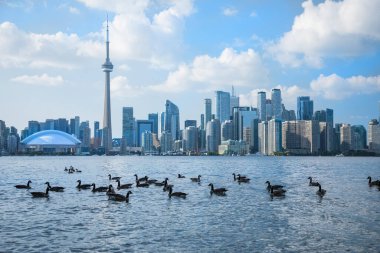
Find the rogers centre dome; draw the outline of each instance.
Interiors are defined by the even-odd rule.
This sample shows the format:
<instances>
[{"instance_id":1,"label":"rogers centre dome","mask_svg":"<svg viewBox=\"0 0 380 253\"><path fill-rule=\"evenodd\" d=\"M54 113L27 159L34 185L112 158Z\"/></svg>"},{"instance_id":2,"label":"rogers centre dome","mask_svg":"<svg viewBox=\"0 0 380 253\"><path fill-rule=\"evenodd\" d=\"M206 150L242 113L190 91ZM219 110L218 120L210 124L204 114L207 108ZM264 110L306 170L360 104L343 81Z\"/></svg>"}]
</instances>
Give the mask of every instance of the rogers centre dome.
<instances>
[{"instance_id":1,"label":"rogers centre dome","mask_svg":"<svg viewBox=\"0 0 380 253\"><path fill-rule=\"evenodd\" d=\"M71 135L61 131L55 130L44 130L46 131L41 131L33 134L29 136L20 142L22 143L27 150L39 151L54 152L66 152L75 149L79 147L81 143L77 138Z\"/></svg>"}]
</instances>

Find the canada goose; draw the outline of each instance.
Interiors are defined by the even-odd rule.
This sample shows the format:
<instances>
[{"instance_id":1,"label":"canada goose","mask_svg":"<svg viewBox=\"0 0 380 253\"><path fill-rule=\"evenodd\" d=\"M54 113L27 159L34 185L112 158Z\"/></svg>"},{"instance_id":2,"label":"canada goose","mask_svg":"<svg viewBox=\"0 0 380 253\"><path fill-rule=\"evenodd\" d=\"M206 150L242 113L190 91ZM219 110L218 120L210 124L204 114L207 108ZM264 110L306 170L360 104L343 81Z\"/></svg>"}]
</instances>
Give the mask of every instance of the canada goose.
<instances>
[{"instance_id":1,"label":"canada goose","mask_svg":"<svg viewBox=\"0 0 380 253\"><path fill-rule=\"evenodd\" d=\"M178 178L185 178L185 176L180 174L178 174Z\"/></svg>"},{"instance_id":2,"label":"canada goose","mask_svg":"<svg viewBox=\"0 0 380 253\"><path fill-rule=\"evenodd\" d=\"M81 180L77 180L78 184L76 187L76 188L81 189L90 189L92 185L90 184L81 184Z\"/></svg>"},{"instance_id":3,"label":"canada goose","mask_svg":"<svg viewBox=\"0 0 380 253\"><path fill-rule=\"evenodd\" d=\"M137 174L134 174L135 178L136 176L136 181L142 182L147 180L149 178L147 176L140 178L138 178Z\"/></svg>"},{"instance_id":4,"label":"canada goose","mask_svg":"<svg viewBox=\"0 0 380 253\"><path fill-rule=\"evenodd\" d=\"M146 181L145 179L146 183L151 184L153 184L157 182L157 180L155 179L148 179L147 175L146 177Z\"/></svg>"},{"instance_id":5,"label":"canada goose","mask_svg":"<svg viewBox=\"0 0 380 253\"><path fill-rule=\"evenodd\" d=\"M285 196L285 194L286 190L285 190L281 188L280 188L276 190L275 191L273 185L270 190L270 193L271 197L281 197Z\"/></svg>"},{"instance_id":6,"label":"canada goose","mask_svg":"<svg viewBox=\"0 0 380 253\"><path fill-rule=\"evenodd\" d=\"M48 197L49 187L47 187L46 192L32 192L31 191L32 197L40 198L44 198L42 197L46 198Z\"/></svg>"},{"instance_id":7,"label":"canada goose","mask_svg":"<svg viewBox=\"0 0 380 253\"><path fill-rule=\"evenodd\" d=\"M212 194L221 195L225 195L225 194L228 190L225 188L218 188L214 189L214 187L212 183L211 182L208 186L212 187L211 188L211 189L210 193Z\"/></svg>"},{"instance_id":8,"label":"canada goose","mask_svg":"<svg viewBox=\"0 0 380 253\"><path fill-rule=\"evenodd\" d=\"M113 188L112 184L110 184L106 193L106 195L110 195L115 194L115 192Z\"/></svg>"},{"instance_id":9,"label":"canada goose","mask_svg":"<svg viewBox=\"0 0 380 253\"><path fill-rule=\"evenodd\" d=\"M49 182L44 183L47 184L48 187L50 191L59 192L63 192L65 188L63 187L56 186L52 187L51 187Z\"/></svg>"},{"instance_id":10,"label":"canada goose","mask_svg":"<svg viewBox=\"0 0 380 253\"><path fill-rule=\"evenodd\" d=\"M320 184L318 182L318 186L319 188L316 193L316 194L322 197L323 196L325 195L326 191L325 189L322 189Z\"/></svg>"},{"instance_id":11,"label":"canada goose","mask_svg":"<svg viewBox=\"0 0 380 253\"><path fill-rule=\"evenodd\" d=\"M116 180L118 183L117 189L119 190L120 189L126 189L131 188L133 184L125 184L121 185L120 180Z\"/></svg>"},{"instance_id":12,"label":"canada goose","mask_svg":"<svg viewBox=\"0 0 380 253\"><path fill-rule=\"evenodd\" d=\"M202 175L198 175L198 177L194 178L190 178L192 182L198 182L199 184L201 176Z\"/></svg>"},{"instance_id":13,"label":"canada goose","mask_svg":"<svg viewBox=\"0 0 380 253\"><path fill-rule=\"evenodd\" d=\"M279 185L271 185L269 181L264 182L267 184L267 190L270 191L271 191L271 188L275 189L273 190L281 189L285 186Z\"/></svg>"},{"instance_id":14,"label":"canada goose","mask_svg":"<svg viewBox=\"0 0 380 253\"><path fill-rule=\"evenodd\" d=\"M317 182L312 182L312 177L308 177L308 178L310 181L309 182L309 186L318 186L319 183Z\"/></svg>"},{"instance_id":15,"label":"canada goose","mask_svg":"<svg viewBox=\"0 0 380 253\"><path fill-rule=\"evenodd\" d=\"M76 169L75 171L79 173L81 173L83 171Z\"/></svg>"},{"instance_id":16,"label":"canada goose","mask_svg":"<svg viewBox=\"0 0 380 253\"><path fill-rule=\"evenodd\" d=\"M234 173L232 173L234 180L235 182L236 180L236 174Z\"/></svg>"},{"instance_id":17,"label":"canada goose","mask_svg":"<svg viewBox=\"0 0 380 253\"><path fill-rule=\"evenodd\" d=\"M141 182L137 180L136 183L136 187L149 187L149 184L147 183L139 183Z\"/></svg>"},{"instance_id":18,"label":"canada goose","mask_svg":"<svg viewBox=\"0 0 380 253\"><path fill-rule=\"evenodd\" d=\"M119 180L122 178L120 177L111 177L111 174L108 174L109 180Z\"/></svg>"},{"instance_id":19,"label":"canada goose","mask_svg":"<svg viewBox=\"0 0 380 253\"><path fill-rule=\"evenodd\" d=\"M188 193L178 192L172 192L172 187L169 187L169 191L168 195L170 199L173 195L175 197L186 198L187 194Z\"/></svg>"},{"instance_id":20,"label":"canada goose","mask_svg":"<svg viewBox=\"0 0 380 253\"><path fill-rule=\"evenodd\" d=\"M167 183L168 178L165 178L165 180L161 182L156 182L154 183L156 187L157 186L164 186L165 184L166 181Z\"/></svg>"},{"instance_id":21,"label":"canada goose","mask_svg":"<svg viewBox=\"0 0 380 253\"><path fill-rule=\"evenodd\" d=\"M100 187L96 188L95 182L94 184L93 182L92 187L93 185L92 192L107 192L109 188L110 187Z\"/></svg>"},{"instance_id":22,"label":"canada goose","mask_svg":"<svg viewBox=\"0 0 380 253\"><path fill-rule=\"evenodd\" d=\"M30 183L32 183L31 179L30 181L29 179L26 185L15 185L16 188L21 189L30 189L31 187L30 188Z\"/></svg>"},{"instance_id":23,"label":"canada goose","mask_svg":"<svg viewBox=\"0 0 380 253\"><path fill-rule=\"evenodd\" d=\"M164 182L163 191L165 191L170 190L168 189L174 186L172 185L167 183L168 179L166 178Z\"/></svg>"},{"instance_id":24,"label":"canada goose","mask_svg":"<svg viewBox=\"0 0 380 253\"><path fill-rule=\"evenodd\" d=\"M120 201L124 201L128 203L129 201L129 195L133 193L130 191L128 191L126 195L126 196L119 194L115 194L109 195L109 200Z\"/></svg>"},{"instance_id":25,"label":"canada goose","mask_svg":"<svg viewBox=\"0 0 380 253\"><path fill-rule=\"evenodd\" d=\"M237 176L238 183L249 183L250 179L249 178L245 176L241 176L239 173Z\"/></svg>"},{"instance_id":26,"label":"canada goose","mask_svg":"<svg viewBox=\"0 0 380 253\"><path fill-rule=\"evenodd\" d=\"M369 176L366 178L370 181L368 181L368 185L371 187L377 185L375 186L380 186L380 181L379 180L373 181L372 180L371 176Z\"/></svg>"}]
</instances>

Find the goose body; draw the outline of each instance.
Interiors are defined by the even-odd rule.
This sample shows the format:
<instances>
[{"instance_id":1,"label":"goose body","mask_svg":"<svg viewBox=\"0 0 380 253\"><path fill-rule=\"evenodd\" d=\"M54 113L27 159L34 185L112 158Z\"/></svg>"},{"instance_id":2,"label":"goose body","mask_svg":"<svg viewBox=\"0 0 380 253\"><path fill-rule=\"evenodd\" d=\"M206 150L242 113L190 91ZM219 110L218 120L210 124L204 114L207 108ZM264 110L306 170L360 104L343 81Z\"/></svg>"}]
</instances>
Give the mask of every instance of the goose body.
<instances>
[{"instance_id":1,"label":"goose body","mask_svg":"<svg viewBox=\"0 0 380 253\"><path fill-rule=\"evenodd\" d=\"M368 184L370 187L375 186L380 186L380 181L379 180L373 181L372 180L371 176L369 176L367 177L368 181Z\"/></svg>"},{"instance_id":2,"label":"goose body","mask_svg":"<svg viewBox=\"0 0 380 253\"><path fill-rule=\"evenodd\" d=\"M107 191L106 190L106 195L111 195L115 194L115 192L113 188L112 184L110 184Z\"/></svg>"},{"instance_id":3,"label":"goose body","mask_svg":"<svg viewBox=\"0 0 380 253\"><path fill-rule=\"evenodd\" d=\"M129 190L125 196L120 194L111 194L107 196L109 196L109 200L120 201L124 201L128 203L129 201L129 195L133 193L130 191Z\"/></svg>"},{"instance_id":4,"label":"goose body","mask_svg":"<svg viewBox=\"0 0 380 253\"><path fill-rule=\"evenodd\" d=\"M136 181L136 187L149 187L149 184L147 183L140 183L140 181Z\"/></svg>"},{"instance_id":5,"label":"goose body","mask_svg":"<svg viewBox=\"0 0 380 253\"><path fill-rule=\"evenodd\" d=\"M170 188L174 186L172 185L167 183L168 179L167 177L164 182L163 191L168 191L169 189Z\"/></svg>"},{"instance_id":6,"label":"goose body","mask_svg":"<svg viewBox=\"0 0 380 253\"><path fill-rule=\"evenodd\" d=\"M77 180L78 184L76 187L76 188L81 189L90 189L92 185L90 184L81 184L81 180Z\"/></svg>"},{"instance_id":7,"label":"goose body","mask_svg":"<svg viewBox=\"0 0 380 253\"><path fill-rule=\"evenodd\" d=\"M271 197L281 197L285 196L286 190L285 190L281 188L275 190L273 186L272 186L270 190L270 193Z\"/></svg>"},{"instance_id":8,"label":"goose body","mask_svg":"<svg viewBox=\"0 0 380 253\"><path fill-rule=\"evenodd\" d=\"M172 191L172 187L169 187L169 191L168 194L169 198L174 197L186 198L187 194L188 193L180 192L174 192Z\"/></svg>"},{"instance_id":9,"label":"goose body","mask_svg":"<svg viewBox=\"0 0 380 253\"><path fill-rule=\"evenodd\" d=\"M48 186L45 192L31 192L32 196L32 197L41 198L47 198L49 195L48 196L49 188Z\"/></svg>"},{"instance_id":10,"label":"goose body","mask_svg":"<svg viewBox=\"0 0 380 253\"><path fill-rule=\"evenodd\" d=\"M199 184L201 176L202 175L198 175L198 177L194 178L190 178L192 182L198 182Z\"/></svg>"},{"instance_id":11,"label":"goose body","mask_svg":"<svg viewBox=\"0 0 380 253\"><path fill-rule=\"evenodd\" d=\"M107 192L109 188L110 187L100 187L96 188L96 186L94 182L92 185L93 189L92 187L92 192Z\"/></svg>"},{"instance_id":12,"label":"goose body","mask_svg":"<svg viewBox=\"0 0 380 253\"><path fill-rule=\"evenodd\" d=\"M319 183L318 182L314 182L312 181L312 177L308 177L308 178L310 181L309 182L309 186L318 186Z\"/></svg>"},{"instance_id":13,"label":"goose body","mask_svg":"<svg viewBox=\"0 0 380 253\"><path fill-rule=\"evenodd\" d=\"M30 188L30 183L32 183L31 179L30 181L29 179L26 185L15 185L16 188L21 189L30 189L31 187Z\"/></svg>"},{"instance_id":14,"label":"goose body","mask_svg":"<svg viewBox=\"0 0 380 253\"><path fill-rule=\"evenodd\" d=\"M137 174L134 174L135 178L136 176L136 181L142 182L147 181L148 177L147 176L140 178L139 179Z\"/></svg>"},{"instance_id":15,"label":"goose body","mask_svg":"<svg viewBox=\"0 0 380 253\"><path fill-rule=\"evenodd\" d=\"M211 183L208 185L212 188L211 189L210 193L212 194L221 195L225 195L225 194L228 190L225 188L214 188L213 184Z\"/></svg>"},{"instance_id":16,"label":"goose body","mask_svg":"<svg viewBox=\"0 0 380 253\"><path fill-rule=\"evenodd\" d=\"M132 184L122 184L121 186L120 180L117 180L118 184L117 188L118 190L121 189L127 189L132 187Z\"/></svg>"},{"instance_id":17,"label":"goose body","mask_svg":"<svg viewBox=\"0 0 380 253\"><path fill-rule=\"evenodd\" d=\"M63 187L56 186L52 187L51 187L49 182L44 183L47 184L47 188L48 187L50 191L59 192L63 192L65 188Z\"/></svg>"},{"instance_id":18,"label":"goose body","mask_svg":"<svg viewBox=\"0 0 380 253\"><path fill-rule=\"evenodd\" d=\"M166 181L166 184L168 179L169 178L165 178L165 180L161 182L157 182L153 183L156 185L154 186L164 186Z\"/></svg>"},{"instance_id":19,"label":"goose body","mask_svg":"<svg viewBox=\"0 0 380 253\"><path fill-rule=\"evenodd\" d=\"M325 189L322 189L320 184L318 182L318 186L319 188L316 193L316 194L322 197L323 196L325 195L326 191Z\"/></svg>"},{"instance_id":20,"label":"goose body","mask_svg":"<svg viewBox=\"0 0 380 253\"><path fill-rule=\"evenodd\" d=\"M275 190L281 189L285 186L281 185L271 185L269 181L266 181L267 185L267 190L270 191L271 191L272 188Z\"/></svg>"},{"instance_id":21,"label":"goose body","mask_svg":"<svg viewBox=\"0 0 380 253\"><path fill-rule=\"evenodd\" d=\"M109 180L119 180L122 178L120 177L112 177L111 174L108 174Z\"/></svg>"},{"instance_id":22,"label":"goose body","mask_svg":"<svg viewBox=\"0 0 380 253\"><path fill-rule=\"evenodd\" d=\"M180 174L178 174L178 178L185 178L185 176Z\"/></svg>"},{"instance_id":23,"label":"goose body","mask_svg":"<svg viewBox=\"0 0 380 253\"><path fill-rule=\"evenodd\" d=\"M250 179L249 178L245 176L242 176L239 174L238 173L237 180L239 184L242 183L249 183Z\"/></svg>"}]
</instances>

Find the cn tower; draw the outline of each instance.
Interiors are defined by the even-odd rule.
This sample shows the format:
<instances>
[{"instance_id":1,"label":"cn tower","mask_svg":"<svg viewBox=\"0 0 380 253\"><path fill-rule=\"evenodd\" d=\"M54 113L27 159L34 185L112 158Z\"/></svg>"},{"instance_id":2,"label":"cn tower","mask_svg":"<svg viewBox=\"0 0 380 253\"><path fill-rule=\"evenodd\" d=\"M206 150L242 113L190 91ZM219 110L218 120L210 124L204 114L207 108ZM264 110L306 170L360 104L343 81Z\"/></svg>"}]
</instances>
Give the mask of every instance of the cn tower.
<instances>
[{"instance_id":1,"label":"cn tower","mask_svg":"<svg viewBox=\"0 0 380 253\"><path fill-rule=\"evenodd\" d=\"M113 66L110 60L109 55L109 36L108 21L108 17L107 15L107 19L106 42L106 58L105 62L102 66L103 73L104 71L105 73L105 87L104 106L103 129L103 146L105 150L105 154L109 154L109 153L112 148L112 133L111 116L111 112L110 89L110 72L112 72L113 68Z\"/></svg>"}]
</instances>

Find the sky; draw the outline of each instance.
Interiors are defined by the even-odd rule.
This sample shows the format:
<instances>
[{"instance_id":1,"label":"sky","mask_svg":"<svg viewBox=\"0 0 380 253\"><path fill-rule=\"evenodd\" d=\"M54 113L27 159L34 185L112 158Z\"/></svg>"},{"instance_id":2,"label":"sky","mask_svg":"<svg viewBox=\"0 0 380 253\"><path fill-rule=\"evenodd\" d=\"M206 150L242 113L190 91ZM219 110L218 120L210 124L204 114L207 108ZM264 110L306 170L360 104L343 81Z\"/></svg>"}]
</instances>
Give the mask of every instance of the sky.
<instances>
[{"instance_id":1,"label":"sky","mask_svg":"<svg viewBox=\"0 0 380 253\"><path fill-rule=\"evenodd\" d=\"M122 137L122 106L133 106L135 119L147 119L149 113L160 113L165 110L165 102L168 98L179 107L181 128L185 119L200 119L200 114L204 112L204 98L211 98L214 104L214 90L230 91L233 84L243 106L257 106L257 92L281 88L283 102L286 108L295 110L297 96L310 96L314 103L314 111L329 108L334 109L334 122L367 125L370 119L380 117L380 33L380 0L307 1L297 0L242 0L238 1L214 0L76 0L0 0L0 119L22 131L27 125L29 120L45 121L45 119L72 118L77 115L84 121L89 119L91 128L95 120L102 123L104 98L104 74L100 68L105 60L105 41L106 19L108 14L110 35L110 58L115 68L111 75L111 102L113 137Z\"/></svg>"}]
</instances>

